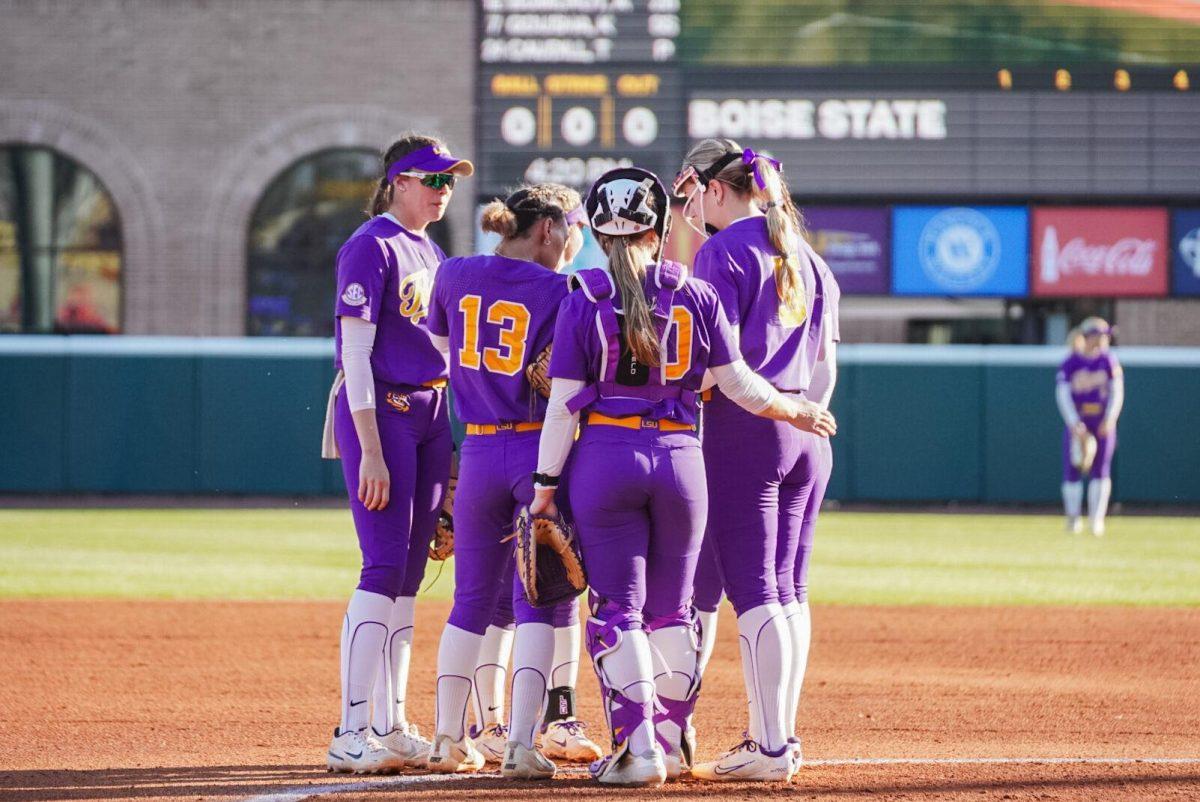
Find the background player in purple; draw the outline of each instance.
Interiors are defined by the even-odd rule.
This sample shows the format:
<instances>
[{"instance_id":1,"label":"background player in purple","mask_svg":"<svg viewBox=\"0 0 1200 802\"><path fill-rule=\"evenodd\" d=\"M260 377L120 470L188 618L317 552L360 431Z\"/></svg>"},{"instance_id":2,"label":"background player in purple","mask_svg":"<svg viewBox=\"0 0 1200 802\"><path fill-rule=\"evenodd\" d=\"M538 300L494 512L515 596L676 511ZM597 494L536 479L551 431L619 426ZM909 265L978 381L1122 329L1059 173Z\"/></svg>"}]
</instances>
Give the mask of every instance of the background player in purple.
<instances>
[{"instance_id":1,"label":"background player in purple","mask_svg":"<svg viewBox=\"0 0 1200 802\"><path fill-rule=\"evenodd\" d=\"M1095 437L1095 453L1091 463L1087 493L1090 529L1095 536L1102 536L1105 528L1105 518L1112 488L1111 467L1117 439L1116 426L1124 401L1123 371L1114 354L1110 352L1111 327L1100 317L1089 317L1071 335L1072 352L1061 365L1056 377L1056 401L1066 427L1063 437L1063 462L1064 476L1062 491L1068 530L1074 533L1082 532L1081 511L1083 492L1082 476L1072 453L1073 447L1087 436Z\"/></svg>"},{"instance_id":2,"label":"background player in purple","mask_svg":"<svg viewBox=\"0 0 1200 802\"><path fill-rule=\"evenodd\" d=\"M322 456L340 457L363 561L358 587L350 599L343 626L341 648L342 717L328 750L328 767L334 771L375 772L424 763L429 744L406 719L404 704L413 622L413 601L423 574L428 546L448 480L452 443L445 392L446 356L432 341L424 324L433 275L444 254L425 234L426 227L444 215L456 177L472 175L472 163L451 157L443 144L430 136L407 135L388 148L383 157L383 174L369 210L371 218L354 232L338 253L335 334L337 377L331 391Z\"/></svg>"},{"instance_id":3,"label":"background player in purple","mask_svg":"<svg viewBox=\"0 0 1200 802\"><path fill-rule=\"evenodd\" d=\"M686 277L684 266L660 260L670 217L666 190L655 175L635 167L606 172L591 189L586 204L587 217L609 259L608 270L584 270L572 279L577 288L562 304L555 330L551 398L540 445L534 512L553 512L555 489L572 446L581 413L585 422L570 469L569 496L591 590L586 643L597 673L613 742L613 753L591 765L592 775L603 784L656 785L677 774L691 761L693 736L686 727L699 688L697 633L691 600L693 576L707 513L707 488L697 432L698 395L706 370L711 370L725 394L752 411L813 429L833 430L832 416L807 401L786 399L753 374L741 360L734 336L711 285ZM786 745L762 757L784 780L791 774ZM650 644L666 661L668 671L655 677Z\"/></svg>"},{"instance_id":4,"label":"background player in purple","mask_svg":"<svg viewBox=\"0 0 1200 802\"><path fill-rule=\"evenodd\" d=\"M708 611L704 654L711 653L716 607L723 586L737 613L745 684L750 706L749 737L719 760L693 768L693 775L722 780L759 779L756 766L745 761L747 750L776 749L785 741L793 743L793 756L799 764L800 744L795 731L797 710L812 632L807 597L807 574L815 523L833 463L828 439L749 414L716 389L704 408L704 450L711 501L703 566L697 577L697 606ZM827 409L835 381L839 290L830 269L807 243L777 162L727 140L707 139L689 151L675 185L676 195L686 198L685 217L698 217L707 240L696 253L695 274L713 284L736 332L747 365L780 392L809 399Z\"/></svg>"},{"instance_id":5,"label":"background player in purple","mask_svg":"<svg viewBox=\"0 0 1200 802\"><path fill-rule=\"evenodd\" d=\"M438 654L437 724L428 767L441 772L475 771L484 763L465 730L467 702L485 631L495 617L499 595L512 594L516 628L508 742L502 766L503 776L531 779L552 778L556 767L535 748L535 737L542 724L554 652L554 626L577 616L576 600L555 608L532 608L508 570L515 545L509 540L517 512L533 499L532 478L547 401L530 386L525 370L550 343L560 303L567 294L567 278L555 272L582 246L582 233L571 213L580 207L579 193L555 184L526 187L484 208L483 228L504 236L495 254L449 259L440 266L430 310L429 330L448 343L456 413L466 425L455 504L455 601Z\"/></svg>"}]
</instances>

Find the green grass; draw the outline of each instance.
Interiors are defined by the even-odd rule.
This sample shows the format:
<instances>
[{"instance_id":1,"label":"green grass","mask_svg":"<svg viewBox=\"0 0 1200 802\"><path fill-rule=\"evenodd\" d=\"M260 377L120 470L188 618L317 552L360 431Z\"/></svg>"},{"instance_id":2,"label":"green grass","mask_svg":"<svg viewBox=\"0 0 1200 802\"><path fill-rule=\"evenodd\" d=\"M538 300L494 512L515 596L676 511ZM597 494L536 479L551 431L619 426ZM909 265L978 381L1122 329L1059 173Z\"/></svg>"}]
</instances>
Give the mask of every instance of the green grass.
<instances>
[{"instance_id":1,"label":"green grass","mask_svg":"<svg viewBox=\"0 0 1200 802\"><path fill-rule=\"evenodd\" d=\"M829 512L821 516L810 580L814 601L829 604L935 604L958 605L1041 604L1200 605L1200 519L1153 517L1112 517L1105 539L1064 535L1058 516ZM225 599L342 599L356 582L359 557L348 512L340 510L106 510L0 510L0 597L220 598ZM450 562L428 594L448 597L453 570ZM438 569L431 563L426 586Z\"/></svg>"}]
</instances>

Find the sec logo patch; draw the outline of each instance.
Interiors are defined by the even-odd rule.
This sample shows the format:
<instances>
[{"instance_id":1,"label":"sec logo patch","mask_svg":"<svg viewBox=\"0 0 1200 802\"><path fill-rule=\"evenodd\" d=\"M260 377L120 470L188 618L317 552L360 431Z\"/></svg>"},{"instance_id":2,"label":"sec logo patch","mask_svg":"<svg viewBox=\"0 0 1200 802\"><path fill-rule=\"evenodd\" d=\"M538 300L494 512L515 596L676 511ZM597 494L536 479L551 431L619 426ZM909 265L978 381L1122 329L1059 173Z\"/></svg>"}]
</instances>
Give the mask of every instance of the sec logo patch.
<instances>
[{"instance_id":1,"label":"sec logo patch","mask_svg":"<svg viewBox=\"0 0 1200 802\"><path fill-rule=\"evenodd\" d=\"M356 307L364 305L367 301L367 297L361 284L357 283L350 283L342 294L341 299L345 304Z\"/></svg>"}]
</instances>

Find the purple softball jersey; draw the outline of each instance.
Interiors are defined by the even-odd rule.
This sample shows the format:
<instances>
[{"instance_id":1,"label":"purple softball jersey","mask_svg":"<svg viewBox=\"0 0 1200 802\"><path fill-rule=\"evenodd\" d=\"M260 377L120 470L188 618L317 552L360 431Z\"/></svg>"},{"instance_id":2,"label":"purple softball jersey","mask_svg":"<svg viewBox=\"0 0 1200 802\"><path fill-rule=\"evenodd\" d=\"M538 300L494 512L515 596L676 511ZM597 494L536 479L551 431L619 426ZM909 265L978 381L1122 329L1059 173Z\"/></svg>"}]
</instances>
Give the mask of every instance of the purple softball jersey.
<instances>
[{"instance_id":1,"label":"purple softball jersey","mask_svg":"<svg viewBox=\"0 0 1200 802\"><path fill-rule=\"evenodd\" d=\"M371 359L373 374L377 380L394 385L418 386L447 376L446 358L431 341L424 322L436 269L445 256L441 249L427 237L410 232L389 215L380 215L366 222L355 231L339 251L337 258L337 298L335 306L335 366L341 368L341 316L354 317L376 324L377 332Z\"/></svg>"},{"instance_id":2,"label":"purple softball jersey","mask_svg":"<svg viewBox=\"0 0 1200 802\"><path fill-rule=\"evenodd\" d=\"M491 254L447 259L438 270L427 323L430 332L450 338L450 374L456 414L464 423L489 424L544 420L547 400L532 390L525 377L525 369L551 341L560 304L568 292L568 278L535 263Z\"/></svg>"},{"instance_id":3,"label":"purple softball jersey","mask_svg":"<svg viewBox=\"0 0 1200 802\"><path fill-rule=\"evenodd\" d=\"M768 236L765 217L754 216L736 221L707 240L695 256L694 274L714 286L731 324L740 330L739 348L748 366L779 390L801 392L807 390L814 366L820 357L826 326L831 327L831 339L836 343L840 338L838 315L840 292L836 280L822 258L804 241L800 253L806 310L798 315L780 304L774 273L779 257Z\"/></svg>"},{"instance_id":4,"label":"purple softball jersey","mask_svg":"<svg viewBox=\"0 0 1200 802\"><path fill-rule=\"evenodd\" d=\"M652 368L635 362L622 337L619 357L614 358L604 331L604 306L593 301L585 287L573 292L563 301L558 317L549 372L552 377L585 381L600 394L586 408L611 417L637 416L655 420L666 419L690 425L697 423L697 396L708 367L727 365L741 358L734 335L712 285L690 277L674 292L669 311L664 308L657 322L665 334L661 365ZM656 269L649 269L643 285L652 308L664 289L659 286L659 273L683 276L686 268L666 261ZM648 392L647 388L675 388L675 395ZM614 308L621 302L610 285ZM617 310L618 325L624 330L624 320ZM606 275L598 271L587 271L591 276Z\"/></svg>"},{"instance_id":5,"label":"purple softball jersey","mask_svg":"<svg viewBox=\"0 0 1200 802\"><path fill-rule=\"evenodd\" d=\"M1061 365L1057 374L1057 381L1068 383L1076 410L1081 418L1093 431L1106 414L1109 397L1109 384L1115 376L1120 376L1122 370L1115 356L1106 350L1091 358L1078 353L1072 353Z\"/></svg>"},{"instance_id":6,"label":"purple softball jersey","mask_svg":"<svg viewBox=\"0 0 1200 802\"><path fill-rule=\"evenodd\" d=\"M1117 442L1117 434L1115 430L1104 436L1098 435L1098 429L1107 412L1109 400L1109 384L1113 378L1121 375L1122 369L1114 354L1106 349L1093 358L1074 352L1060 366L1056 379L1068 383L1075 408L1081 420L1092 434L1096 436L1097 451L1089 474L1091 478L1107 478L1111 476L1111 468ZM1077 482L1083 478L1071 459L1071 446L1072 436L1069 429L1064 428L1062 447L1064 481Z\"/></svg>"},{"instance_id":7,"label":"purple softball jersey","mask_svg":"<svg viewBox=\"0 0 1200 802\"><path fill-rule=\"evenodd\" d=\"M547 402L529 386L524 370L551 341L559 306L567 293L567 279L538 264L494 255L447 259L439 268L430 305L428 325L432 333L450 338L450 375L458 418L467 424L486 425L542 421ZM512 533L517 512L533 498L532 475L537 466L539 431L518 432L510 428L487 434L467 434L461 448L459 482L454 504L455 530L455 593L449 624L481 635L507 608L518 623L544 623L554 625L578 615L576 599L551 608L533 608L527 603L519 580L514 580L513 542L501 542Z\"/></svg>"}]
</instances>

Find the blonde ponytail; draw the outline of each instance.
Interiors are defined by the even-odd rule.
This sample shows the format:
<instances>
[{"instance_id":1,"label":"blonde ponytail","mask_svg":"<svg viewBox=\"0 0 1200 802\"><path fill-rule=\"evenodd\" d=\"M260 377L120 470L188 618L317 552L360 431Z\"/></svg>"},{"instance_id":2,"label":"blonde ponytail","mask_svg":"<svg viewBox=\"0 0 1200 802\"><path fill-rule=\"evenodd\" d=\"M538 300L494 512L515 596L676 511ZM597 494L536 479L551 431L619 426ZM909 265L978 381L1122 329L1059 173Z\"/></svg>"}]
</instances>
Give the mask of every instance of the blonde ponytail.
<instances>
[{"instance_id":1,"label":"blonde ponytail","mask_svg":"<svg viewBox=\"0 0 1200 802\"><path fill-rule=\"evenodd\" d=\"M600 235L601 244L609 256L609 269L617 289L625 319L625 341L638 363L654 367L659 365L661 360L658 336L643 284L646 272L646 265L653 251L649 239L657 240L657 236L651 231L639 236L625 236L617 237Z\"/></svg>"},{"instance_id":2,"label":"blonde ponytail","mask_svg":"<svg viewBox=\"0 0 1200 802\"><path fill-rule=\"evenodd\" d=\"M757 170L765 185L762 189L754 185L756 199L765 200L768 237L779 256L775 263L775 274L777 293L782 305L791 312L793 319L802 320L807 312L805 293L798 252L799 239L803 234L796 211L788 194L784 190L782 178L769 159L758 157L751 170Z\"/></svg>"}]
</instances>

